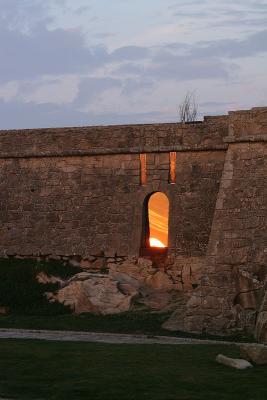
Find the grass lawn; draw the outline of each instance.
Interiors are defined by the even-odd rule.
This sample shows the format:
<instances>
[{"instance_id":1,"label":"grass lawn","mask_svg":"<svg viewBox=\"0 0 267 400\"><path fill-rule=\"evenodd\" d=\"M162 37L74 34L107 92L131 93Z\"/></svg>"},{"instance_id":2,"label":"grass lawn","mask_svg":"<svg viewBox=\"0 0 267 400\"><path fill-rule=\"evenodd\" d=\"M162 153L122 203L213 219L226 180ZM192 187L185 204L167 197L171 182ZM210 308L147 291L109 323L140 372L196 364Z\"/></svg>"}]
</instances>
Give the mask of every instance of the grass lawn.
<instances>
[{"instance_id":1,"label":"grass lawn","mask_svg":"<svg viewBox=\"0 0 267 400\"><path fill-rule=\"evenodd\" d=\"M236 371L220 365L215 362L215 357L219 352L229 356L239 356L237 347L206 345L165 346L155 345L118 345L64 342L55 342L15 340L0 340L0 397L11 399L39 400L43 399L52 400L78 400L82 399L91 400L176 400L180 399L195 400L222 400L226 399L237 400L263 400L267 398L267 367L256 367L251 370L243 371Z\"/></svg>"},{"instance_id":2,"label":"grass lawn","mask_svg":"<svg viewBox=\"0 0 267 400\"><path fill-rule=\"evenodd\" d=\"M169 332L161 328L161 324L166 320L167 316L166 314L149 313L139 312L127 312L120 314L103 316L91 314L73 315L69 314L65 315L43 316L12 315L0 316L0 328L40 329L57 330L65 330L102 332L125 333L165 334L169 334Z\"/></svg>"},{"instance_id":3,"label":"grass lawn","mask_svg":"<svg viewBox=\"0 0 267 400\"><path fill-rule=\"evenodd\" d=\"M160 327L168 317L168 314L143 312L127 312L121 314L101 316L101 315L88 314L74 315L69 314L65 315L52 315L46 316L36 315L12 315L0 316L0 328L31 329L58 330L68 330L94 332L125 333L134 334L160 335L169 336L188 337L206 339L225 340L239 342L252 342L255 340L251 337L239 335L225 337L221 337L204 334L200 334L196 335L184 332L171 332Z\"/></svg>"}]
</instances>

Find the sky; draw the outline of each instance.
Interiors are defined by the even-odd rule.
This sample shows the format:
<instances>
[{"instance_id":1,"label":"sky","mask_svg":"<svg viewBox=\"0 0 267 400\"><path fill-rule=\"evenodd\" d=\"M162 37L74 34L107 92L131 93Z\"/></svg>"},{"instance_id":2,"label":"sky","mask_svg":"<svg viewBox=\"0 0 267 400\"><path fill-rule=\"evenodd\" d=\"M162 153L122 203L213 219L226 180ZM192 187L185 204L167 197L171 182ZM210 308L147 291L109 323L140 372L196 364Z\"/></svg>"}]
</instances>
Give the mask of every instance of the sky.
<instances>
[{"instance_id":1,"label":"sky","mask_svg":"<svg viewBox=\"0 0 267 400\"><path fill-rule=\"evenodd\" d=\"M267 106L267 0L67 0L0 0L0 129L7 129L136 123L174 122L179 120L178 108L187 92L194 92L199 106L199 120L205 115L226 114L229 110L246 109L256 106Z\"/></svg>"}]
</instances>

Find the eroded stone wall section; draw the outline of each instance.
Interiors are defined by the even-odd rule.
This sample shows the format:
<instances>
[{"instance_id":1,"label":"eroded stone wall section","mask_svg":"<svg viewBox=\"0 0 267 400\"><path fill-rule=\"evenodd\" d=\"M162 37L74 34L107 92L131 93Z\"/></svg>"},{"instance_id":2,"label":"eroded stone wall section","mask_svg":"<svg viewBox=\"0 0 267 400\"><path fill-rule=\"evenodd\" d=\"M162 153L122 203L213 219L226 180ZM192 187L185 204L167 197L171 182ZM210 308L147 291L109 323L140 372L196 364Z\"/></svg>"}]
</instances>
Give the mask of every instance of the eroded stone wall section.
<instances>
[{"instance_id":1,"label":"eroded stone wall section","mask_svg":"<svg viewBox=\"0 0 267 400\"><path fill-rule=\"evenodd\" d=\"M190 299L184 322L185 329L192 331L206 331L218 334L228 334L238 330L253 333L257 316L264 298L267 270L267 146L266 142L248 143L238 143L230 145L227 155L212 228L207 255L205 270L201 288Z\"/></svg>"},{"instance_id":2,"label":"eroded stone wall section","mask_svg":"<svg viewBox=\"0 0 267 400\"><path fill-rule=\"evenodd\" d=\"M133 206L139 186L139 160L138 155L113 155L105 157L100 156L90 157L57 157L18 159L0 159L1 179L1 202L0 251L2 255L64 255L68 256L75 255L87 256L92 255L100 255L104 252L113 257L116 252L122 255L127 255L131 241L132 226L134 225Z\"/></svg>"}]
</instances>

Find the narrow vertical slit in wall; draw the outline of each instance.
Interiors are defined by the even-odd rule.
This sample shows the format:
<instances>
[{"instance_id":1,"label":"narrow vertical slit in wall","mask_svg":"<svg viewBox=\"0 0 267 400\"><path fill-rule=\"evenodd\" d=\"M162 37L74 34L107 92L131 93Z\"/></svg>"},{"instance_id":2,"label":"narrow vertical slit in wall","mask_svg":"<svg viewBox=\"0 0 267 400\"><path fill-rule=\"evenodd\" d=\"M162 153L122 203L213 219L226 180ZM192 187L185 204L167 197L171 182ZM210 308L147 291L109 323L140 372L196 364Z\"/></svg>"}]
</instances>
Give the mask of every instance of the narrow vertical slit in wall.
<instances>
[{"instance_id":1,"label":"narrow vertical slit in wall","mask_svg":"<svg viewBox=\"0 0 267 400\"><path fill-rule=\"evenodd\" d=\"M141 185L145 185L147 182L147 174L146 161L147 159L146 154L140 154L140 181Z\"/></svg>"},{"instance_id":2,"label":"narrow vertical slit in wall","mask_svg":"<svg viewBox=\"0 0 267 400\"><path fill-rule=\"evenodd\" d=\"M176 182L176 157L177 153L175 152L170 152L169 156L170 158L170 162L169 179L169 183L171 184L175 184Z\"/></svg>"}]
</instances>

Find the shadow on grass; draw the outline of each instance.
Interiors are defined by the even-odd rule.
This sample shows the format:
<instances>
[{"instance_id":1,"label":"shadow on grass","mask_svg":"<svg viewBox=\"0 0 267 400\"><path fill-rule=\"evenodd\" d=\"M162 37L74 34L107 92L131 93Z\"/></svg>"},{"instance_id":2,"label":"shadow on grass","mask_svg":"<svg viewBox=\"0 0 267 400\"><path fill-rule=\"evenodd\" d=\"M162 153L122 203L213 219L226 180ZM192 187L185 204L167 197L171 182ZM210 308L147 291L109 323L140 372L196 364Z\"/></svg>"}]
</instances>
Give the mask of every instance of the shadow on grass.
<instances>
[{"instance_id":1,"label":"shadow on grass","mask_svg":"<svg viewBox=\"0 0 267 400\"><path fill-rule=\"evenodd\" d=\"M238 357L238 349L233 346L203 345L199 346L193 345L168 346L152 345L116 345L89 343L57 342L0 340L0 368L1 372L0 381L0 397L24 400L42 399L51 400L86 400L90 399L99 400L179 400L242 400L246 399L263 400L267 398L266 375L266 367L257 367L250 370L240 371L230 369L215 362L216 355L223 352L227 356Z\"/></svg>"},{"instance_id":2,"label":"shadow on grass","mask_svg":"<svg viewBox=\"0 0 267 400\"><path fill-rule=\"evenodd\" d=\"M239 342L246 341L253 342L253 338L244 336L236 336L220 337L204 334L192 334L184 332L171 332L162 328L161 326L169 316L169 314L136 312L127 312L122 314L102 316L93 314L71 315L43 316L34 316L12 315L4 316L0 317L0 328L10 328L56 330L61 330L93 332L123 333L128 334L138 334L153 335L170 336L188 338L205 339L222 340Z\"/></svg>"}]
</instances>

